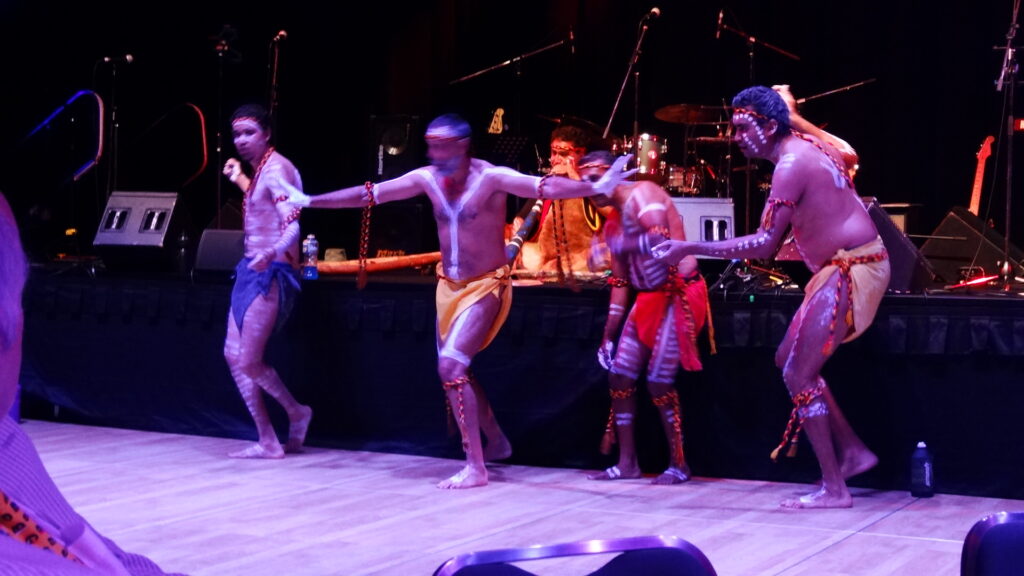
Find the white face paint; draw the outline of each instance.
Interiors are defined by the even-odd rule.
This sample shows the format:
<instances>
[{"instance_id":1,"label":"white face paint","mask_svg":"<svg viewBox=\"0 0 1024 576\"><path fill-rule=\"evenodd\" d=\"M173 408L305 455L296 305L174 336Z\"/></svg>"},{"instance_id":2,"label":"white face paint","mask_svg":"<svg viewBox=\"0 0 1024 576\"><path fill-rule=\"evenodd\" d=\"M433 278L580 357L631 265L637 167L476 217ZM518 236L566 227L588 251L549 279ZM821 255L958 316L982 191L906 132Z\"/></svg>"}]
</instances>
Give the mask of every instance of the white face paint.
<instances>
[{"instance_id":1,"label":"white face paint","mask_svg":"<svg viewBox=\"0 0 1024 576\"><path fill-rule=\"evenodd\" d=\"M767 158L771 151L769 136L762 126L757 124L754 117L747 113L739 112L733 115L732 120L734 131L733 137L746 157L753 158Z\"/></svg>"}]
</instances>

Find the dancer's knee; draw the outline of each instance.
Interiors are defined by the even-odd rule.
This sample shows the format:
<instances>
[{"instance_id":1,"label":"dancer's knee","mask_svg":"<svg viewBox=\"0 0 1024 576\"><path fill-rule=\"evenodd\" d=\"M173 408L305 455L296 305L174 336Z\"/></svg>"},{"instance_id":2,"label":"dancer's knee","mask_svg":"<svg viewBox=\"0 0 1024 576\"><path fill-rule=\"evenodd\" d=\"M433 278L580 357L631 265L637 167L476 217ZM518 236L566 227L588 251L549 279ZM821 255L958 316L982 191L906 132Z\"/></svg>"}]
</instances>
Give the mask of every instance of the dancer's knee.
<instances>
[{"instance_id":1,"label":"dancer's knee","mask_svg":"<svg viewBox=\"0 0 1024 576\"><path fill-rule=\"evenodd\" d=\"M469 371L468 364L463 362L459 359L441 355L438 361L438 375L442 382L448 382L467 375Z\"/></svg>"}]
</instances>

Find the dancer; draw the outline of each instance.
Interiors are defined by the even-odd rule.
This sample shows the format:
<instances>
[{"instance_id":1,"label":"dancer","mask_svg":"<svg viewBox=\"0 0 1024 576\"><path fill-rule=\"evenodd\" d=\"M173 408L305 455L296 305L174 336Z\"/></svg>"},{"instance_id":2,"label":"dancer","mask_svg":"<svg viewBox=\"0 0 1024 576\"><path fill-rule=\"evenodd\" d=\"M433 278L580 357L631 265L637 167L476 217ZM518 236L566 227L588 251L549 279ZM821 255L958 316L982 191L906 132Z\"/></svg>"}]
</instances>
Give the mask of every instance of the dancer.
<instances>
[{"instance_id":1,"label":"dancer","mask_svg":"<svg viewBox=\"0 0 1024 576\"><path fill-rule=\"evenodd\" d=\"M310 197L298 190L292 190L292 201L299 206L314 208L351 208L427 195L432 203L437 226L442 260L436 268L439 280L436 292L438 371L453 418L459 426L467 462L461 470L438 484L439 488L454 489L487 485L488 477L485 461L508 458L512 448L496 419L484 392L471 371L472 359L493 340L509 312L512 293L504 237L507 194L536 199L579 197L610 193L618 183L633 173L621 170L630 157L624 156L595 184L551 175L540 177L522 174L509 168L495 166L471 156L471 127L462 117L448 113L431 121L425 135L430 165L377 184L368 183ZM488 442L484 448L481 432Z\"/></svg>"},{"instance_id":2,"label":"dancer","mask_svg":"<svg viewBox=\"0 0 1024 576\"><path fill-rule=\"evenodd\" d=\"M238 108L231 118L234 145L242 160L255 169L251 177L244 173L239 160L231 159L225 163L224 174L243 189L244 256L237 266L228 319L224 354L234 380L256 425L258 436L257 443L228 455L235 458L283 458L286 452L301 451L312 415L312 408L299 403L287 389L274 369L265 363L264 356L268 339L286 321L300 289L297 273L299 262L299 209L286 202L291 188L302 189L301 177L295 166L271 146L270 114L261 105L247 104ZM289 418L289 436L282 448L265 406L263 392L267 393L281 404Z\"/></svg>"},{"instance_id":3,"label":"dancer","mask_svg":"<svg viewBox=\"0 0 1024 576\"><path fill-rule=\"evenodd\" d=\"M774 358L795 405L781 443L772 454L773 460L788 444L792 455L801 429L807 433L822 472L821 487L813 493L781 502L787 508L839 508L853 506L846 479L874 467L878 459L851 429L820 373L823 366L840 344L858 337L870 326L891 276L888 257L880 235L852 183L848 167L835 147L791 128L789 108L778 92L761 85L742 90L733 100L733 140L746 157L767 159L775 165L771 189L758 229L750 235L714 242L665 241L652 249L657 258L673 263L688 255L703 254L724 258L770 258L791 225L800 256L814 274L805 289L805 295Z\"/></svg>"},{"instance_id":4,"label":"dancer","mask_svg":"<svg viewBox=\"0 0 1024 576\"><path fill-rule=\"evenodd\" d=\"M696 340L708 317L707 287L699 272L695 256L685 256L677 266L660 262L651 256L650 245L666 239L686 239L683 222L666 191L652 181L621 183L610 197L594 198L600 205L615 207L618 217L606 223L606 237L612 254L609 308L602 342L597 359L609 373L610 411L603 451L610 451L610 441L617 435L619 447L618 464L587 478L594 480L639 478L641 473L636 454L634 422L637 411L637 379L645 372L648 393L660 414L670 452L669 466L651 482L660 485L678 484L689 481L691 472L684 455L681 405L674 384L680 366L686 371L697 371L702 369ZM579 168L583 180L595 181L603 176L612 164L613 156L604 150L585 155ZM629 303L634 291L637 297L630 308Z\"/></svg>"}]
</instances>

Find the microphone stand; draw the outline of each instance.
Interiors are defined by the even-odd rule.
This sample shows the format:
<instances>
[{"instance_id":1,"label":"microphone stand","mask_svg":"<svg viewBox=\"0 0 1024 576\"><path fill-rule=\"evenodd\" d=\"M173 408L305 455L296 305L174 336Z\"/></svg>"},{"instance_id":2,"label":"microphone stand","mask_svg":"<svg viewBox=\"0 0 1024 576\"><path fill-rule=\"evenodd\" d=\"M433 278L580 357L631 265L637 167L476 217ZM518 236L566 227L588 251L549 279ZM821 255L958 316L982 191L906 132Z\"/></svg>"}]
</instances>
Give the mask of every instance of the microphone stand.
<instances>
[{"instance_id":1,"label":"microphone stand","mask_svg":"<svg viewBox=\"0 0 1024 576\"><path fill-rule=\"evenodd\" d=\"M768 43L761 41L743 31L722 22L719 29L731 32L743 38L746 42L748 46L749 72L749 79L750 85L753 85L755 76L754 71L754 50L756 45L760 45L799 62L800 57L783 49ZM745 193L744 233L749 233L751 216L752 163L750 159L746 159L745 176L746 174Z\"/></svg>"},{"instance_id":2,"label":"microphone stand","mask_svg":"<svg viewBox=\"0 0 1024 576\"><path fill-rule=\"evenodd\" d=\"M1004 257L1000 272L1003 292L1008 292L1015 273L1010 264L1011 204L1012 196L1012 175L1014 127L1014 95L1016 82L1017 66L1013 44L1018 26L1017 22L1021 0L1014 0L1010 27L1006 36L1007 42L1005 48L1003 63L996 85L996 90L1001 92L1005 83L1007 89L1005 93L1004 107L1007 111L1006 124L1006 175L1005 184L1006 192L1004 244L1003 249Z\"/></svg>"},{"instance_id":3,"label":"microphone stand","mask_svg":"<svg viewBox=\"0 0 1024 576\"><path fill-rule=\"evenodd\" d=\"M623 94L631 76L634 78L634 99L632 143L631 148L634 155L634 162L638 162L637 155L639 143L638 112L639 80L639 72L633 72L641 53L641 47L649 27L650 12L641 19L637 42L631 55L628 67L602 136L604 140L608 138L612 124L622 99Z\"/></svg>"},{"instance_id":4,"label":"microphone stand","mask_svg":"<svg viewBox=\"0 0 1024 576\"><path fill-rule=\"evenodd\" d=\"M278 75L280 56L280 41L283 39L280 34L271 41L270 48L271 54L269 60L269 101L268 108L272 124L272 131L276 139L277 129L277 116L276 112L279 104L279 94Z\"/></svg>"},{"instance_id":5,"label":"microphone stand","mask_svg":"<svg viewBox=\"0 0 1024 576\"><path fill-rule=\"evenodd\" d=\"M106 198L109 198L112 193L116 188L116 184L118 168L118 144L119 122L117 115L116 84L117 78L117 64L116 60L111 60L110 111L110 128L108 132L110 135L110 141L109 145L110 153L110 157L107 167L107 181Z\"/></svg>"},{"instance_id":6,"label":"microphone stand","mask_svg":"<svg viewBox=\"0 0 1024 576\"><path fill-rule=\"evenodd\" d=\"M216 140L217 168L218 172L222 170L224 165L223 150L224 145L223 138L223 125L224 59L230 48L227 40L222 37L216 44L215 49L217 55L218 71L217 96L217 119ZM222 226L222 179L219 173L215 179L216 223L215 228L219 230Z\"/></svg>"}]
</instances>

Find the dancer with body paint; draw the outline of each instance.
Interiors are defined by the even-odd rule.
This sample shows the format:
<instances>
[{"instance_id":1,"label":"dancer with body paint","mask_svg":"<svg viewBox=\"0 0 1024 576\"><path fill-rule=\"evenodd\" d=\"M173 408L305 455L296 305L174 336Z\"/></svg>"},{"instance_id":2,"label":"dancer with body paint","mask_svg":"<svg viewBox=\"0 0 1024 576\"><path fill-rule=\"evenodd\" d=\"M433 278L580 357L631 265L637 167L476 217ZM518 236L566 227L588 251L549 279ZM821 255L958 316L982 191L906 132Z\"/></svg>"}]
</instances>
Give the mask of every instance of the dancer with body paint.
<instances>
[{"instance_id":1,"label":"dancer with body paint","mask_svg":"<svg viewBox=\"0 0 1024 576\"><path fill-rule=\"evenodd\" d=\"M262 105L248 104L240 107L233 113L231 121L233 140L238 155L255 170L250 176L243 172L241 162L233 157L224 164L223 173L243 191L244 256L235 269L235 282L232 292L224 354L234 380L257 428L258 442L228 455L237 458L283 458L286 452L301 451L312 415L312 408L299 403L285 386L275 370L263 361L266 345L272 334L284 324L300 289L297 274L299 262L299 209L287 203L290 190L302 188L301 178L295 166L271 146L270 116ZM279 402L289 417L289 436L283 448L276 434L264 402L264 391Z\"/></svg>"},{"instance_id":2,"label":"dancer with body paint","mask_svg":"<svg viewBox=\"0 0 1024 576\"><path fill-rule=\"evenodd\" d=\"M666 191L654 182L643 180L620 184L610 197L593 198L601 207L613 207L617 215L606 223L606 238L612 255L609 306L602 343L598 351L598 362L609 371L610 412L602 452L610 452L612 442L617 438L619 453L617 464L587 477L592 480L613 480L641 477L636 450L634 420L637 413L637 381L644 376L651 401L657 407L669 450L669 466L651 482L660 485L680 484L689 481L691 473L684 455L680 398L674 386L678 370L697 371L702 369L696 339L709 317L707 289L694 256L686 256L675 266L652 258L650 246L665 239L685 239L683 221ZM614 157L608 151L595 151L583 157L579 170L583 181L597 181L610 167Z\"/></svg>"},{"instance_id":3,"label":"dancer with body paint","mask_svg":"<svg viewBox=\"0 0 1024 576\"><path fill-rule=\"evenodd\" d=\"M536 199L580 197L611 193L615 186L634 172L621 170L630 157L624 156L596 183L577 181L558 176L529 176L470 156L471 128L459 115L447 114L434 119L426 129L427 156L431 164L390 180L350 187L311 197L294 188L291 199L296 206L314 208L343 208L362 207L425 195L430 199L437 225L442 260L437 267L437 329L438 371L452 415L460 430L467 461L464 469L437 484L439 488L456 489L487 485L488 477L485 461L505 459L511 454L511 444L499 426L482 387L471 373L473 357L493 340L505 319L511 304L511 285L504 238L507 194ZM484 447L480 432L488 440Z\"/></svg>"},{"instance_id":4,"label":"dancer with body paint","mask_svg":"<svg viewBox=\"0 0 1024 576\"><path fill-rule=\"evenodd\" d=\"M852 498L845 480L874 466L878 459L863 443L846 420L821 375L821 369L840 344L860 336L870 325L889 283L890 268L886 250L870 215L852 183L848 167L834 146L792 128L786 102L777 91L759 85L743 90L733 99L733 141L747 157L766 159L775 164L771 188L758 229L749 235L715 242L666 241L652 248L655 256L673 264L686 256L702 254L723 258L770 258L792 225L795 243L807 267L814 273L805 289L805 297L774 357L795 405L781 443L772 454L773 459L788 445L792 456L801 429L807 433L822 472L821 486L815 492L780 503L786 508L839 508L852 506Z\"/></svg>"}]
</instances>

